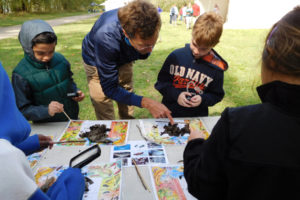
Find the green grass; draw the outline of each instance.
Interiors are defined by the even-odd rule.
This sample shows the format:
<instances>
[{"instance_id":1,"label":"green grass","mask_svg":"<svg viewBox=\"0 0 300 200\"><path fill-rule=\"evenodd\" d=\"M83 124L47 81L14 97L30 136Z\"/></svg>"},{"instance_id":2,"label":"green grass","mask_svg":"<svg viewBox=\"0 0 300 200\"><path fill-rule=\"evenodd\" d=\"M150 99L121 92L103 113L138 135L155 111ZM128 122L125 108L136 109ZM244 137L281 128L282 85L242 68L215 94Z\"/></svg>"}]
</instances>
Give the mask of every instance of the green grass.
<instances>
[{"instance_id":1,"label":"green grass","mask_svg":"<svg viewBox=\"0 0 300 200\"><path fill-rule=\"evenodd\" d=\"M267 30L224 30L220 42L215 48L220 55L228 62L229 68L225 73L224 88L226 93L224 99L219 103L210 109L210 115L220 115L224 108L259 103L259 99L255 90L256 86L260 84L260 60L263 43ZM186 30L183 23L179 21L177 27L173 26L168 23L169 18L167 13L163 13L162 17L163 21L161 32L162 42L157 43L153 52L147 60L143 61L137 61L134 66L134 81L135 93L149 97L159 101L161 100L161 96L154 88L158 73L167 56L175 49L183 47L185 43L189 43L191 39L191 30ZM56 50L64 55L71 63L75 81L80 89L81 88L86 95L85 100L80 103L80 119L96 119L89 97L86 78L82 64L81 51L81 43L83 38L90 29L97 18L93 18L80 22L53 27L58 36L58 43ZM16 37L15 38L0 40L0 59L9 76L11 76L12 70L23 57L23 51ZM135 108L135 118L151 118L150 113L145 109Z\"/></svg>"},{"instance_id":2,"label":"green grass","mask_svg":"<svg viewBox=\"0 0 300 200\"><path fill-rule=\"evenodd\" d=\"M58 18L72 16L78 15L87 14L87 11L72 11L74 12L68 11L70 12L64 12L38 13L27 13L23 12L10 14L4 14L6 15L0 14L0 27L3 27L17 25L21 24L26 21L28 20L37 19L41 19L45 20Z\"/></svg>"}]
</instances>

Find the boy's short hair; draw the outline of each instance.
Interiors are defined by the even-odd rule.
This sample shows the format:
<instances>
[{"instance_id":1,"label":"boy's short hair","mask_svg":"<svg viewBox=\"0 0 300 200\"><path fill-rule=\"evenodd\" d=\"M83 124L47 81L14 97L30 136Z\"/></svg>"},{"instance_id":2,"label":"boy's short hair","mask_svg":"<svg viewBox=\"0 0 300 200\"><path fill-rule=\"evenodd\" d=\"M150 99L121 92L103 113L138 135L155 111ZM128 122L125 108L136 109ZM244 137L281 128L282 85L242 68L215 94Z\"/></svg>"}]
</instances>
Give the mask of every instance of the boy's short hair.
<instances>
[{"instance_id":1,"label":"boy's short hair","mask_svg":"<svg viewBox=\"0 0 300 200\"><path fill-rule=\"evenodd\" d=\"M161 27L161 19L156 7L152 4L146 0L136 0L131 2L127 5L119 9L118 13L118 17L122 27L126 32L130 38L134 38L136 33L138 33L141 38L142 39L146 39L150 38L156 34L157 34Z\"/></svg>"},{"instance_id":2,"label":"boy's short hair","mask_svg":"<svg viewBox=\"0 0 300 200\"><path fill-rule=\"evenodd\" d=\"M208 12L201 15L199 16L194 25L192 32L192 37L195 41L198 46L213 47L218 43L223 31L223 25L224 21L222 17L214 12Z\"/></svg>"},{"instance_id":3,"label":"boy's short hair","mask_svg":"<svg viewBox=\"0 0 300 200\"><path fill-rule=\"evenodd\" d=\"M53 43L57 44L57 35L56 37L55 33L51 32L45 32L41 33L35 36L32 40L32 47L35 46L35 45L40 43L45 44L51 44Z\"/></svg>"}]
</instances>

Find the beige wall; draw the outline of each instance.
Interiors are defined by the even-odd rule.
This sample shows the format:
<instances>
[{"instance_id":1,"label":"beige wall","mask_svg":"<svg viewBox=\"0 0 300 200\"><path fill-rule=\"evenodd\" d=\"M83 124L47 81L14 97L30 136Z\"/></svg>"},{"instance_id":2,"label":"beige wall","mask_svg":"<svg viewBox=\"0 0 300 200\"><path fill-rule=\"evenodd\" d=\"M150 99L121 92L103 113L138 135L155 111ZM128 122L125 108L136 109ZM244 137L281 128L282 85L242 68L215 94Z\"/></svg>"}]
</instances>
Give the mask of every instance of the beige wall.
<instances>
[{"instance_id":1,"label":"beige wall","mask_svg":"<svg viewBox=\"0 0 300 200\"><path fill-rule=\"evenodd\" d=\"M212 11L216 3L219 7L220 11L220 15L226 20L227 18L228 8L229 0L200 0L200 1L203 6L205 11ZM202 14L202 11L201 12Z\"/></svg>"},{"instance_id":2,"label":"beige wall","mask_svg":"<svg viewBox=\"0 0 300 200\"><path fill-rule=\"evenodd\" d=\"M270 0L230 0L227 19L228 18L227 22L225 25L226 28L243 29L248 29L259 28L268 29L289 11L293 9L296 5L300 5L300 0L286 0L282 1L282 0L278 1Z\"/></svg>"}]
</instances>

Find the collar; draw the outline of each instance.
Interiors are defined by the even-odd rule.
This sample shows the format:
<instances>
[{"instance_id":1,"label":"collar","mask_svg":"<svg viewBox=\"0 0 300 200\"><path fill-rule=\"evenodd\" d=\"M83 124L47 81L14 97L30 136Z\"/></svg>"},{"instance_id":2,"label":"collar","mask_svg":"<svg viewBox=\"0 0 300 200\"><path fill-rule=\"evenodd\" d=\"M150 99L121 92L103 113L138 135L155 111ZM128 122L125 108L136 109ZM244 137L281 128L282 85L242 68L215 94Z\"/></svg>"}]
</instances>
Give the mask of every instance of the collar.
<instances>
[{"instance_id":1,"label":"collar","mask_svg":"<svg viewBox=\"0 0 300 200\"><path fill-rule=\"evenodd\" d=\"M294 85L279 81L274 81L257 87L257 91L260 98L263 103L269 103L282 110L286 112L298 115L300 115L300 85Z\"/></svg>"},{"instance_id":2,"label":"collar","mask_svg":"<svg viewBox=\"0 0 300 200\"><path fill-rule=\"evenodd\" d=\"M36 58L35 60L35 56L33 59L30 55L29 56L26 52L24 56L27 61L30 62L32 66L38 69L49 69L50 67L50 63L52 59L51 58L50 62L47 63L39 61Z\"/></svg>"}]
</instances>

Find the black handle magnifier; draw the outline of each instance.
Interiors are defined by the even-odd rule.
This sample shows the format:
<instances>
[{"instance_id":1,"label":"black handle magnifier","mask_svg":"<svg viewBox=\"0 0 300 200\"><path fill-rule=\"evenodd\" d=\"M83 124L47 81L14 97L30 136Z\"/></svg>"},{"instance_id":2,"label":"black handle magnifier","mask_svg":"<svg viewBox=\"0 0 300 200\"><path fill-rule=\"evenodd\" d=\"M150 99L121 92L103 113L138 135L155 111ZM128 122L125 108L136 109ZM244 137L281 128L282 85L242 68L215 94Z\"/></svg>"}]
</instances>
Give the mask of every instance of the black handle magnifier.
<instances>
[{"instance_id":1,"label":"black handle magnifier","mask_svg":"<svg viewBox=\"0 0 300 200\"><path fill-rule=\"evenodd\" d=\"M70 160L69 166L73 168L80 168L80 169L88 164L97 158L101 155L101 150L99 146L97 145L95 145L85 150L74 157Z\"/></svg>"}]
</instances>

